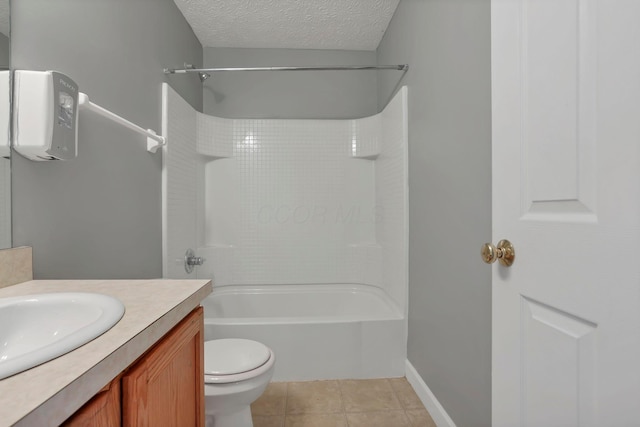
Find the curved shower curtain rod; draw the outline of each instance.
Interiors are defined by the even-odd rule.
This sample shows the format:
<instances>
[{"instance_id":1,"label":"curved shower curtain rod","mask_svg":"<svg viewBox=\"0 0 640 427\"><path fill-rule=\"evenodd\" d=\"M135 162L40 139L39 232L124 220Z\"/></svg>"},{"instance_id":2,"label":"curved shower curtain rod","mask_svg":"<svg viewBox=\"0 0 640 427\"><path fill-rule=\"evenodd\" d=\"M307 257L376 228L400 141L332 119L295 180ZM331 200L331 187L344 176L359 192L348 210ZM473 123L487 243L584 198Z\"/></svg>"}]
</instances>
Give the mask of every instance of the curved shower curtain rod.
<instances>
[{"instance_id":1,"label":"curved shower curtain rod","mask_svg":"<svg viewBox=\"0 0 640 427\"><path fill-rule=\"evenodd\" d=\"M196 68L174 69L165 68L163 72L166 74L199 73L215 72L222 71L328 71L351 70L390 70L407 71L409 67L408 63L398 65L385 65L363 66L289 66L267 67L247 67L219 68Z\"/></svg>"}]
</instances>

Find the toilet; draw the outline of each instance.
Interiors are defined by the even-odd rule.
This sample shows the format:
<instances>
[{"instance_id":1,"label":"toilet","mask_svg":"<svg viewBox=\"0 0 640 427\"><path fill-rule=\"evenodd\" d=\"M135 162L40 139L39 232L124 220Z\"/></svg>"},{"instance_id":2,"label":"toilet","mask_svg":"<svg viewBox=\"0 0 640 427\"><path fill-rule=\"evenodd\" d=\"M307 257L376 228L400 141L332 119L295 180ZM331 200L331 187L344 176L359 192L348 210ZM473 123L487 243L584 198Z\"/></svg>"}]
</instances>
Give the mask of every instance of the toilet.
<instances>
[{"instance_id":1,"label":"toilet","mask_svg":"<svg viewBox=\"0 0 640 427\"><path fill-rule=\"evenodd\" d=\"M205 403L206 427L253 427L250 406L265 390L273 374L275 363L275 357L273 351L263 344L256 341L241 339L219 339L204 342Z\"/></svg>"}]
</instances>

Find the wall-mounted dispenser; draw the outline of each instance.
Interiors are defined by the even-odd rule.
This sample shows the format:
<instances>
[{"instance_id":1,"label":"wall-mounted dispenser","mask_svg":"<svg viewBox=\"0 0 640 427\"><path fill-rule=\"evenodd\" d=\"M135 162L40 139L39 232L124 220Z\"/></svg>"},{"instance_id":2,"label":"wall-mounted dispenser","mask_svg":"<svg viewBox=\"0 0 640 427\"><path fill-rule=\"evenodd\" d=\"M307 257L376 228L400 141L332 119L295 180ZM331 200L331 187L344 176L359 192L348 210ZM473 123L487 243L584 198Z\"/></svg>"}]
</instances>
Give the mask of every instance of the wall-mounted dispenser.
<instances>
[{"instance_id":1,"label":"wall-mounted dispenser","mask_svg":"<svg viewBox=\"0 0 640 427\"><path fill-rule=\"evenodd\" d=\"M71 79L63 74L53 71L36 71L16 70L14 76L13 148L22 155L32 160L38 161L53 160L68 160L77 157L78 99L78 85Z\"/></svg>"}]
</instances>

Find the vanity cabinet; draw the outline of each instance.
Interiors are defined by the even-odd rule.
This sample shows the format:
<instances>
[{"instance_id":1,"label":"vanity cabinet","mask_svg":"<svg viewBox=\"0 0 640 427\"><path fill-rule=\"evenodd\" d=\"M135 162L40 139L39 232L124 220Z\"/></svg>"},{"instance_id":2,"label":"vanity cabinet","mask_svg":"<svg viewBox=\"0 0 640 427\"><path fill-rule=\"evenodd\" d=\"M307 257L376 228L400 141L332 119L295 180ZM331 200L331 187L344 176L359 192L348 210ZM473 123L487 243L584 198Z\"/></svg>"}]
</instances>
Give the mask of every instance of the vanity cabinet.
<instances>
[{"instance_id":1,"label":"vanity cabinet","mask_svg":"<svg viewBox=\"0 0 640 427\"><path fill-rule=\"evenodd\" d=\"M120 425L121 415L120 388L120 378L118 377L105 387L70 418L61 425L64 427L84 427L107 426L116 426Z\"/></svg>"},{"instance_id":2,"label":"vanity cabinet","mask_svg":"<svg viewBox=\"0 0 640 427\"><path fill-rule=\"evenodd\" d=\"M200 306L170 332L150 351L141 358L122 378L122 412L123 426L204 426L204 370L203 347L204 332L203 319L203 310Z\"/></svg>"},{"instance_id":3,"label":"vanity cabinet","mask_svg":"<svg viewBox=\"0 0 640 427\"><path fill-rule=\"evenodd\" d=\"M195 426L204 427L204 372L203 347L204 343L203 308L199 307L192 312L131 366L62 425L71 427L86 426Z\"/></svg>"}]
</instances>

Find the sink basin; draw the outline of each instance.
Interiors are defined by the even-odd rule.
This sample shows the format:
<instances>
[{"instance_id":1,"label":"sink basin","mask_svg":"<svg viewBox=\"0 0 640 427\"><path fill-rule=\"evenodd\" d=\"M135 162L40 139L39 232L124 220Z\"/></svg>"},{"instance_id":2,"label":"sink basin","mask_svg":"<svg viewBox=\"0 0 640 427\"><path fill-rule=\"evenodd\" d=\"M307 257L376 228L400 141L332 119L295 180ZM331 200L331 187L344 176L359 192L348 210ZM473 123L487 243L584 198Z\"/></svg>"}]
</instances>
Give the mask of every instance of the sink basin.
<instances>
[{"instance_id":1,"label":"sink basin","mask_svg":"<svg viewBox=\"0 0 640 427\"><path fill-rule=\"evenodd\" d=\"M111 296L93 293L68 292L70 293L50 293L20 296L0 299L0 380L36 366L69 352L87 343L107 331L121 319L125 311L122 302Z\"/></svg>"}]
</instances>

